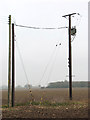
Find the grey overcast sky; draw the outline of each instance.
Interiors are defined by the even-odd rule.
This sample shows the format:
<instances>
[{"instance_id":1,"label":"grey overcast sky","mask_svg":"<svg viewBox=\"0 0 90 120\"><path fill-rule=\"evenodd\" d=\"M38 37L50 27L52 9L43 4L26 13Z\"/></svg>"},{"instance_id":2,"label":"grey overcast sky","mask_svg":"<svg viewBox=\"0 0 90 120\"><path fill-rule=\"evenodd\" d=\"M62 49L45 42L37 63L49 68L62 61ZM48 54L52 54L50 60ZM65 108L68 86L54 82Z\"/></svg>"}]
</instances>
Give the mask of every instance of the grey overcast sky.
<instances>
[{"instance_id":1,"label":"grey overcast sky","mask_svg":"<svg viewBox=\"0 0 90 120\"><path fill-rule=\"evenodd\" d=\"M68 26L68 18L66 19L61 16L71 13L80 13L80 16L76 14L72 19L72 26L76 26L77 31L76 36L73 42L72 43L72 63L73 75L75 75L75 77L73 77L73 81L84 81L88 80L88 1L86 0L72 0L74 1L68 0L55 0L0 0L0 49L1 47L0 54L0 61L1 59L0 66L3 66L0 70L0 85L1 83L4 85L8 85L8 43L9 39L8 35L9 31L8 20L8 16L11 15L12 20L12 24L13 22L20 25L32 26L41 27L56 27L54 28ZM26 28L22 28L15 26L15 59L16 65L15 84L24 86L23 85L27 84L27 80L21 63L19 54L18 50L18 46L23 60L23 61L26 73L27 73L28 79L30 84L35 85L45 85L45 86L50 82L68 80L68 77L65 76L68 75L68 29L50 30L38 30ZM61 43L61 45L56 46L56 44L58 44Z\"/></svg>"}]
</instances>

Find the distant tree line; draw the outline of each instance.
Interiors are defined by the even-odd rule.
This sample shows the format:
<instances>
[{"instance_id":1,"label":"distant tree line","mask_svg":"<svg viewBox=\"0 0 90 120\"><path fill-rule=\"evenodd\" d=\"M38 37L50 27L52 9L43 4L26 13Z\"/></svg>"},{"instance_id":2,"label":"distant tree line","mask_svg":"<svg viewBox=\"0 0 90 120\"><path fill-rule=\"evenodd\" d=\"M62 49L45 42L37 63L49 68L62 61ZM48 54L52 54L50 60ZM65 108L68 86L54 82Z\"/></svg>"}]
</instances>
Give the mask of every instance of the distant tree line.
<instances>
[{"instance_id":1,"label":"distant tree line","mask_svg":"<svg viewBox=\"0 0 90 120\"><path fill-rule=\"evenodd\" d=\"M69 88L69 82L67 81L62 82L64 81L60 82L58 82L48 83L50 84L46 87L49 88ZM73 82L72 83L72 87L90 87L90 82L88 85L88 81L75 81Z\"/></svg>"},{"instance_id":2,"label":"distant tree line","mask_svg":"<svg viewBox=\"0 0 90 120\"><path fill-rule=\"evenodd\" d=\"M27 84L23 86L19 85L16 86L16 89L27 89L32 88L32 85L29 85ZM7 85L2 85L4 86L0 87L0 89L7 90L8 89Z\"/></svg>"},{"instance_id":3,"label":"distant tree line","mask_svg":"<svg viewBox=\"0 0 90 120\"><path fill-rule=\"evenodd\" d=\"M25 87L19 86L21 85L16 86L16 89L24 89L22 88L27 89L32 88L32 85L27 84L25 85L23 86Z\"/></svg>"},{"instance_id":4,"label":"distant tree line","mask_svg":"<svg viewBox=\"0 0 90 120\"><path fill-rule=\"evenodd\" d=\"M65 80L66 81L57 82L49 83L47 87L46 88L69 88L69 82ZM73 81L72 83L72 87L90 87L90 82L86 81ZM26 85L23 86L23 87L20 85L16 86L16 89L26 89L33 88L33 86L31 85L26 84ZM7 90L9 88L5 85L4 84L1 88L0 86L0 90L1 89ZM40 85L39 88L41 87L42 88ZM42 87L44 88L46 87Z\"/></svg>"}]
</instances>

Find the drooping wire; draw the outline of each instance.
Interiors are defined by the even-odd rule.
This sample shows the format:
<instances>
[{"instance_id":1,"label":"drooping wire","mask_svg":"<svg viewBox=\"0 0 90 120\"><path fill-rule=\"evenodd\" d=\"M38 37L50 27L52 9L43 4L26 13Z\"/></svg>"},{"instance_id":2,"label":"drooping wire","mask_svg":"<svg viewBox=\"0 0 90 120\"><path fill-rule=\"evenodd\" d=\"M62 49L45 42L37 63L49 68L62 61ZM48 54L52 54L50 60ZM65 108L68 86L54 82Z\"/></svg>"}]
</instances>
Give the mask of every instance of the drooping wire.
<instances>
[{"instance_id":1,"label":"drooping wire","mask_svg":"<svg viewBox=\"0 0 90 120\"><path fill-rule=\"evenodd\" d=\"M57 48L56 50L57 46L57 43L53 51L49 60L49 61L46 66L43 74L39 82L39 86L41 86L40 83L41 85L41 81L42 81L45 74L51 62L51 57L53 59L54 58L54 62L57 55ZM47 94L43 92L43 95L41 96L40 103L44 102L43 101L43 99L47 99ZM56 57L54 57L54 56L55 56Z\"/></svg>"},{"instance_id":2,"label":"drooping wire","mask_svg":"<svg viewBox=\"0 0 90 120\"><path fill-rule=\"evenodd\" d=\"M46 30L51 29L51 30L54 29L64 29L69 27L63 27L53 28L47 27L49 28L39 27L35 27L29 26L19 25L15 24L15 26L26 28L37 29L48 29Z\"/></svg>"},{"instance_id":3,"label":"drooping wire","mask_svg":"<svg viewBox=\"0 0 90 120\"><path fill-rule=\"evenodd\" d=\"M58 40L56 46L58 47L57 50L56 55L55 53L54 59L51 66L50 72L49 72L47 81L45 82L46 84L45 85L49 82L51 75L53 71L53 70L56 60L58 53L58 48L61 48L57 46L61 46L62 41Z\"/></svg>"},{"instance_id":4,"label":"drooping wire","mask_svg":"<svg viewBox=\"0 0 90 120\"><path fill-rule=\"evenodd\" d=\"M72 42L73 42L76 36L77 35L74 35L71 41Z\"/></svg>"},{"instance_id":5,"label":"drooping wire","mask_svg":"<svg viewBox=\"0 0 90 120\"><path fill-rule=\"evenodd\" d=\"M58 46L56 53L54 57L54 59L51 65L50 71L48 75L47 81L46 81L45 85L49 82L51 75L53 71L53 70L56 60L58 53L58 48L59 48Z\"/></svg>"},{"instance_id":6,"label":"drooping wire","mask_svg":"<svg viewBox=\"0 0 90 120\"><path fill-rule=\"evenodd\" d=\"M16 45L18 52L25 75L25 76L29 86L31 86L29 85L29 80L28 80L28 77L26 72L25 67L23 62L23 58L22 58L21 52L20 52L20 49L17 41L16 41ZM29 88L30 88L30 87Z\"/></svg>"},{"instance_id":7,"label":"drooping wire","mask_svg":"<svg viewBox=\"0 0 90 120\"><path fill-rule=\"evenodd\" d=\"M46 72L51 61L54 54L56 50L56 45L52 53L48 62L45 67L43 74L41 77L40 81L39 82L39 86Z\"/></svg>"},{"instance_id":8,"label":"drooping wire","mask_svg":"<svg viewBox=\"0 0 90 120\"><path fill-rule=\"evenodd\" d=\"M16 44L19 55L21 62L25 75L27 82L28 87L31 97L32 100L30 102L31 105L31 102L35 100L33 95L32 92L28 78L25 68L22 57L19 46L17 45L19 44ZM16 43L17 43L17 42L16 41Z\"/></svg>"},{"instance_id":9,"label":"drooping wire","mask_svg":"<svg viewBox=\"0 0 90 120\"><path fill-rule=\"evenodd\" d=\"M44 72L39 82L39 86L41 82L42 81L45 74L48 68L50 63L51 63L52 58L55 56L53 63L54 63L55 63L57 54L56 53L56 49L57 51L56 46L57 48L60 44L61 45L62 42L59 40L58 40L56 45L53 51L47 64L44 70ZM50 75L51 75L53 67L53 65L52 63L51 71ZM54 56L54 54L55 54L55 55ZM49 79L49 78L48 77L48 79ZM48 81L48 80L47 79L47 81Z\"/></svg>"}]
</instances>

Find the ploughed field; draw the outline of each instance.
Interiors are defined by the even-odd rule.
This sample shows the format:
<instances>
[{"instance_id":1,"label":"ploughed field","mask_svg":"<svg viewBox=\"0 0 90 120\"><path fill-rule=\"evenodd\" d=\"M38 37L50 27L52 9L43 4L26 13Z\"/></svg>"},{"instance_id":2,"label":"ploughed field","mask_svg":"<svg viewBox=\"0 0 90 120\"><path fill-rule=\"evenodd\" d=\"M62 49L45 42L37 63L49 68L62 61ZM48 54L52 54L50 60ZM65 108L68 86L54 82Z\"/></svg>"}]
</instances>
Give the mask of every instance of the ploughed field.
<instances>
[{"instance_id":1,"label":"ploughed field","mask_svg":"<svg viewBox=\"0 0 90 120\"><path fill-rule=\"evenodd\" d=\"M8 92L6 91L2 91L2 117L5 118L88 118L88 88L74 88L73 91L73 99L71 100L69 100L69 89L65 88L59 88L55 89L32 89L32 95L29 90L16 90L15 93L15 106L16 107L12 108L13 107L7 108L7 100Z\"/></svg>"}]
</instances>

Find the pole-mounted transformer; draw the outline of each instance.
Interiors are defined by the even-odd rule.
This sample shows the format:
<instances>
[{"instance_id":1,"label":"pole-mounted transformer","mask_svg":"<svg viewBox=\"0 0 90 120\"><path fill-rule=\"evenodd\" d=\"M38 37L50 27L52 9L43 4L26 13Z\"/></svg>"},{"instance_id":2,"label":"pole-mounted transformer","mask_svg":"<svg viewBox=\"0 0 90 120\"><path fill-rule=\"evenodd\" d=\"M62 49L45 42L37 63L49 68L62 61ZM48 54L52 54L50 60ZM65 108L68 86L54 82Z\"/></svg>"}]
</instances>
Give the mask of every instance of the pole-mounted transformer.
<instances>
[{"instance_id":1,"label":"pole-mounted transformer","mask_svg":"<svg viewBox=\"0 0 90 120\"><path fill-rule=\"evenodd\" d=\"M71 35L74 36L76 35L76 26L75 26L71 28Z\"/></svg>"}]
</instances>

